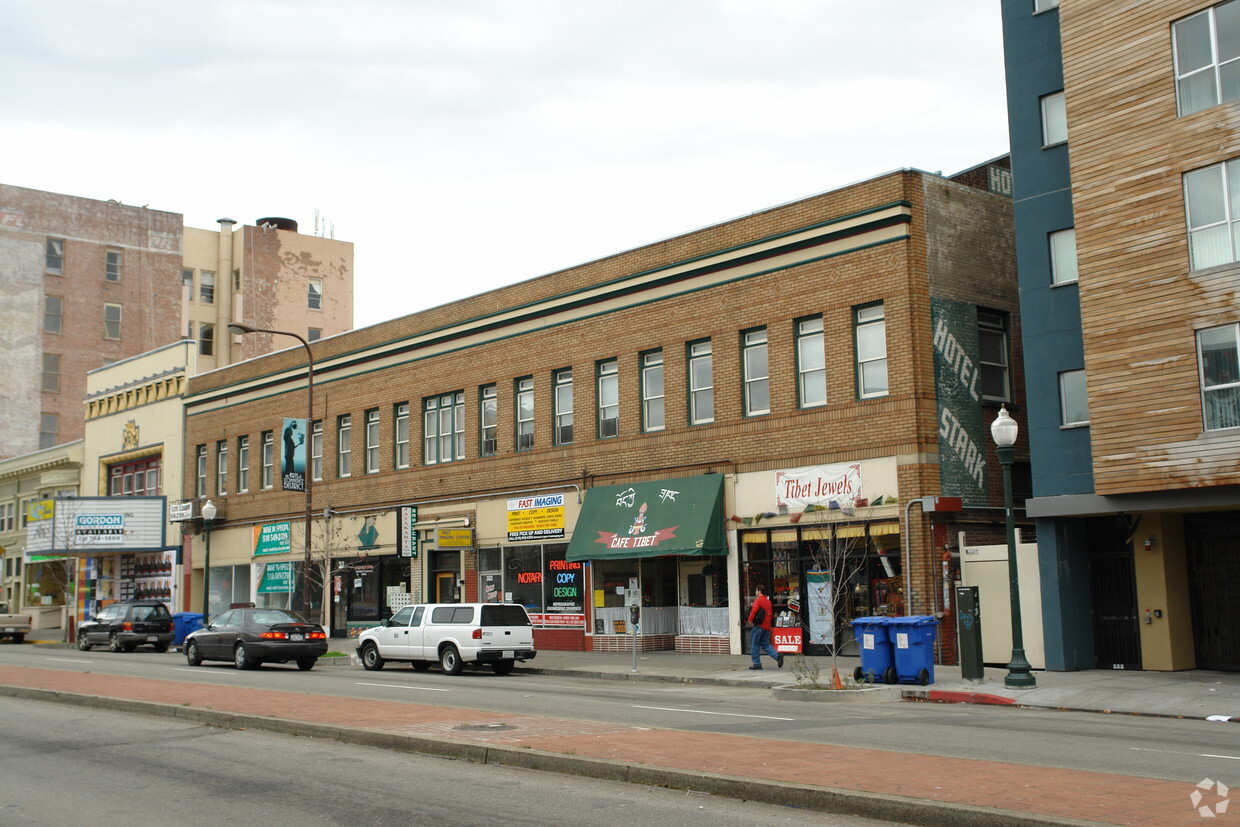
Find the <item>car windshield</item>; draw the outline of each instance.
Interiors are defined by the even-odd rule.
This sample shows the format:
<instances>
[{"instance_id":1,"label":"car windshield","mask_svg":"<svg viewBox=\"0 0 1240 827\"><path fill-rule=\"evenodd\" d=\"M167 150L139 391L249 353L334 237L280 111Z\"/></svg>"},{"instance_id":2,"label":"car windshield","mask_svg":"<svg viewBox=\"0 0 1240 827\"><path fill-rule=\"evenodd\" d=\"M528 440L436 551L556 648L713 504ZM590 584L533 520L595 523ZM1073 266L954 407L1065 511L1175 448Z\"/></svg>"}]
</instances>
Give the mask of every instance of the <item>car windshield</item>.
<instances>
[{"instance_id":1,"label":"car windshield","mask_svg":"<svg viewBox=\"0 0 1240 827\"><path fill-rule=\"evenodd\" d=\"M165 607L162 605L139 605L133 607L132 616L133 620L141 620L164 619L170 617L169 613Z\"/></svg>"},{"instance_id":2,"label":"car windshield","mask_svg":"<svg viewBox=\"0 0 1240 827\"><path fill-rule=\"evenodd\" d=\"M482 617L481 622L483 626L530 626L531 622L524 608L518 605L487 605L482 607Z\"/></svg>"},{"instance_id":3,"label":"car windshield","mask_svg":"<svg viewBox=\"0 0 1240 827\"><path fill-rule=\"evenodd\" d=\"M259 625L272 625L288 623L307 623L304 619L296 613L291 611L276 609L267 609L263 610L254 611L251 615L253 622Z\"/></svg>"}]
</instances>

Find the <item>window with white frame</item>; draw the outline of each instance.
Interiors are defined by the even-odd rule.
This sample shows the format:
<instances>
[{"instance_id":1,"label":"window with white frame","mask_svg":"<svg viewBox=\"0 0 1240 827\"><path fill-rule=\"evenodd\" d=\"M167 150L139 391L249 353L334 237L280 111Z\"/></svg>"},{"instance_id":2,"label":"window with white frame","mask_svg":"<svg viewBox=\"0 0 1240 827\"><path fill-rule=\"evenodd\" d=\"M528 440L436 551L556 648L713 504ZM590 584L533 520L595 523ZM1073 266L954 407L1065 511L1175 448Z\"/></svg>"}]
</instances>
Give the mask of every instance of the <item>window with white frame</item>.
<instances>
[{"instance_id":1,"label":"window with white frame","mask_svg":"<svg viewBox=\"0 0 1240 827\"><path fill-rule=\"evenodd\" d=\"M657 350L641 354L641 374L643 429L646 432L662 430L665 426L664 381L664 366L663 351Z\"/></svg>"},{"instance_id":2,"label":"window with white frame","mask_svg":"<svg viewBox=\"0 0 1240 827\"><path fill-rule=\"evenodd\" d=\"M205 304L212 304L215 300L216 273L211 271L201 270L199 276L199 289L200 301Z\"/></svg>"},{"instance_id":3,"label":"window with white frame","mask_svg":"<svg viewBox=\"0 0 1240 827\"><path fill-rule=\"evenodd\" d=\"M1065 427L1075 427L1088 425L1089 418L1085 370L1076 370L1059 373L1059 384L1061 415L1061 424Z\"/></svg>"},{"instance_id":4,"label":"window with white frame","mask_svg":"<svg viewBox=\"0 0 1240 827\"><path fill-rule=\"evenodd\" d=\"M307 305L309 309L321 310L322 306L323 284L322 279L316 278L309 278L307 284Z\"/></svg>"},{"instance_id":5,"label":"window with white frame","mask_svg":"<svg viewBox=\"0 0 1240 827\"><path fill-rule=\"evenodd\" d=\"M55 413L49 413L45 412L40 414L40 449L53 447L59 443L59 415Z\"/></svg>"},{"instance_id":6,"label":"window with white frame","mask_svg":"<svg viewBox=\"0 0 1240 827\"><path fill-rule=\"evenodd\" d=\"M1068 140L1065 98L1064 92L1060 91L1042 97L1040 101L1041 105L1043 146L1047 147L1064 143Z\"/></svg>"},{"instance_id":7,"label":"window with white frame","mask_svg":"<svg viewBox=\"0 0 1240 827\"><path fill-rule=\"evenodd\" d=\"M248 492L249 457L249 435L239 436L237 442L237 482L236 486L238 494Z\"/></svg>"},{"instance_id":8,"label":"window with white frame","mask_svg":"<svg viewBox=\"0 0 1240 827\"><path fill-rule=\"evenodd\" d=\"M45 295L45 303L44 322L43 326L44 332L51 333L61 333L63 325L63 300L61 296Z\"/></svg>"},{"instance_id":9,"label":"window with white frame","mask_svg":"<svg viewBox=\"0 0 1240 827\"><path fill-rule=\"evenodd\" d=\"M1240 427L1240 326L1231 324L1198 331L1197 338L1204 430L1213 430Z\"/></svg>"},{"instance_id":10,"label":"window with white frame","mask_svg":"<svg viewBox=\"0 0 1240 827\"><path fill-rule=\"evenodd\" d=\"M1078 278L1077 254L1075 228L1068 228L1048 234L1051 270L1051 284L1056 285L1076 282Z\"/></svg>"},{"instance_id":11,"label":"window with white frame","mask_svg":"<svg viewBox=\"0 0 1240 827\"><path fill-rule=\"evenodd\" d=\"M365 473L370 474L378 472L379 466L380 417L378 409L372 409L365 412Z\"/></svg>"},{"instance_id":12,"label":"window with white frame","mask_svg":"<svg viewBox=\"0 0 1240 827\"><path fill-rule=\"evenodd\" d=\"M465 456L464 439L464 392L461 391L424 398L424 464L435 464L463 460Z\"/></svg>"},{"instance_id":13,"label":"window with white frame","mask_svg":"<svg viewBox=\"0 0 1240 827\"><path fill-rule=\"evenodd\" d=\"M1229 0L1175 22L1172 27L1178 114L1183 116L1240 98L1240 2Z\"/></svg>"},{"instance_id":14,"label":"window with white frame","mask_svg":"<svg viewBox=\"0 0 1240 827\"><path fill-rule=\"evenodd\" d=\"M107 493L112 496L154 496L160 493L160 479L161 457L155 456L108 465L109 484Z\"/></svg>"},{"instance_id":15,"label":"window with white frame","mask_svg":"<svg viewBox=\"0 0 1240 827\"><path fill-rule=\"evenodd\" d=\"M47 238L45 248L45 273L53 275L62 275L64 264L64 240L56 238Z\"/></svg>"},{"instance_id":16,"label":"window with white frame","mask_svg":"<svg viewBox=\"0 0 1240 827\"><path fill-rule=\"evenodd\" d=\"M112 248L108 248L105 254L105 279L110 282L119 282L122 276L123 262L123 253L120 249Z\"/></svg>"},{"instance_id":17,"label":"window with white frame","mask_svg":"<svg viewBox=\"0 0 1240 827\"><path fill-rule=\"evenodd\" d=\"M1034 13L1036 14L1050 10L1059 6L1059 0L1034 0Z\"/></svg>"},{"instance_id":18,"label":"window with white frame","mask_svg":"<svg viewBox=\"0 0 1240 827\"><path fill-rule=\"evenodd\" d=\"M979 356L978 376L980 393L984 400L1010 402L1008 314L1003 312L978 308L977 313Z\"/></svg>"},{"instance_id":19,"label":"window with white frame","mask_svg":"<svg viewBox=\"0 0 1240 827\"><path fill-rule=\"evenodd\" d=\"M207 486L207 447L204 443L196 446L195 453L195 496L200 498L206 496Z\"/></svg>"},{"instance_id":20,"label":"window with white frame","mask_svg":"<svg viewBox=\"0 0 1240 827\"><path fill-rule=\"evenodd\" d=\"M766 329L746 331L742 335L742 353L745 415L749 416L770 413L768 338Z\"/></svg>"},{"instance_id":21,"label":"window with white frame","mask_svg":"<svg viewBox=\"0 0 1240 827\"><path fill-rule=\"evenodd\" d=\"M480 456L494 456L497 452L497 442L498 394L496 385L490 384L479 388Z\"/></svg>"},{"instance_id":22,"label":"window with white frame","mask_svg":"<svg viewBox=\"0 0 1240 827\"><path fill-rule=\"evenodd\" d=\"M104 303L104 338L111 340L121 340L123 310L122 305L113 303Z\"/></svg>"},{"instance_id":23,"label":"window with white frame","mask_svg":"<svg viewBox=\"0 0 1240 827\"><path fill-rule=\"evenodd\" d=\"M815 407L825 405L827 400L824 327L822 316L811 317L796 322L796 345L798 380L798 401L801 408Z\"/></svg>"},{"instance_id":24,"label":"window with white frame","mask_svg":"<svg viewBox=\"0 0 1240 827\"><path fill-rule=\"evenodd\" d=\"M30 522L31 513L34 503L38 501L37 498L28 498L22 500L19 505L19 509L18 516L20 528L27 528Z\"/></svg>"},{"instance_id":25,"label":"window with white frame","mask_svg":"<svg viewBox=\"0 0 1240 827\"><path fill-rule=\"evenodd\" d=\"M399 468L408 468L410 463L410 453L409 422L410 412L408 403L400 403L395 406L394 411L394 467Z\"/></svg>"},{"instance_id":26,"label":"window with white frame","mask_svg":"<svg viewBox=\"0 0 1240 827\"><path fill-rule=\"evenodd\" d=\"M1240 247L1237 243L1237 236L1240 232L1240 205L1235 194L1240 191L1240 158L1184 174L1186 214L1189 237L1190 267L1195 270L1231 263L1240 259Z\"/></svg>"},{"instance_id":27,"label":"window with white frame","mask_svg":"<svg viewBox=\"0 0 1240 827\"><path fill-rule=\"evenodd\" d=\"M194 282L194 269L190 268L183 268L181 271L182 286L185 292L182 295L188 295L188 300L192 302L194 298L193 292Z\"/></svg>"},{"instance_id":28,"label":"window with white frame","mask_svg":"<svg viewBox=\"0 0 1240 827\"><path fill-rule=\"evenodd\" d=\"M351 415L347 414L338 417L337 426L337 477L342 478L351 476Z\"/></svg>"},{"instance_id":29,"label":"window with white frame","mask_svg":"<svg viewBox=\"0 0 1240 827\"><path fill-rule=\"evenodd\" d=\"M323 479L323 423L320 419L311 425L311 444L310 442L312 480L318 481Z\"/></svg>"},{"instance_id":30,"label":"window with white frame","mask_svg":"<svg viewBox=\"0 0 1240 827\"><path fill-rule=\"evenodd\" d=\"M534 445L534 385L532 377L525 377L517 380L515 384L516 416L516 449L520 451L532 449Z\"/></svg>"},{"instance_id":31,"label":"window with white frame","mask_svg":"<svg viewBox=\"0 0 1240 827\"><path fill-rule=\"evenodd\" d=\"M44 353L42 360L43 364L42 379L42 390L48 392L59 392L61 383L61 356L57 354Z\"/></svg>"},{"instance_id":32,"label":"window with white frame","mask_svg":"<svg viewBox=\"0 0 1240 827\"><path fill-rule=\"evenodd\" d=\"M228 450L228 445L226 440L219 440L217 444L216 467L216 493L220 496L225 496L227 492Z\"/></svg>"},{"instance_id":33,"label":"window with white frame","mask_svg":"<svg viewBox=\"0 0 1240 827\"><path fill-rule=\"evenodd\" d=\"M270 490L274 484L274 431L269 430L261 433L261 488Z\"/></svg>"},{"instance_id":34,"label":"window with white frame","mask_svg":"<svg viewBox=\"0 0 1240 827\"><path fill-rule=\"evenodd\" d=\"M597 393L598 419L597 434L599 439L618 437L619 411L618 360L610 359L599 362L597 366Z\"/></svg>"},{"instance_id":35,"label":"window with white frame","mask_svg":"<svg viewBox=\"0 0 1240 827\"><path fill-rule=\"evenodd\" d=\"M16 526L16 504L12 502L4 502L0 504L0 532L11 532L15 530Z\"/></svg>"},{"instance_id":36,"label":"window with white frame","mask_svg":"<svg viewBox=\"0 0 1240 827\"><path fill-rule=\"evenodd\" d=\"M688 359L690 418L690 424L705 424L714 421L713 364L712 343L708 340L691 343L688 346Z\"/></svg>"},{"instance_id":37,"label":"window with white frame","mask_svg":"<svg viewBox=\"0 0 1240 827\"><path fill-rule=\"evenodd\" d=\"M884 305L880 303L854 309L855 342L857 365L858 397L863 399L887 395L889 390Z\"/></svg>"},{"instance_id":38,"label":"window with white frame","mask_svg":"<svg viewBox=\"0 0 1240 827\"><path fill-rule=\"evenodd\" d=\"M572 444L573 440L573 423L574 409L573 386L573 374L570 367L553 372L554 445Z\"/></svg>"}]
</instances>

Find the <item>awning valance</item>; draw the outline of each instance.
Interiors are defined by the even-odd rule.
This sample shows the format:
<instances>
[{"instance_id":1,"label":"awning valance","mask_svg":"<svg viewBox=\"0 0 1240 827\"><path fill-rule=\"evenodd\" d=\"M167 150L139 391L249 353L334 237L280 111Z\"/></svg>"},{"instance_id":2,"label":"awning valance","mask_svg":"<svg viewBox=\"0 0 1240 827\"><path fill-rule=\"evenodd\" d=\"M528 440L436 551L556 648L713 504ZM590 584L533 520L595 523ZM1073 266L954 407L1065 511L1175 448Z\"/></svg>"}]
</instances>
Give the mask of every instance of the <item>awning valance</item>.
<instances>
[{"instance_id":1,"label":"awning valance","mask_svg":"<svg viewBox=\"0 0 1240 827\"><path fill-rule=\"evenodd\" d=\"M727 555L722 515L722 474L708 474L700 476L600 487L588 490L567 552L568 561L599 559L626 559L667 555Z\"/></svg>"}]
</instances>

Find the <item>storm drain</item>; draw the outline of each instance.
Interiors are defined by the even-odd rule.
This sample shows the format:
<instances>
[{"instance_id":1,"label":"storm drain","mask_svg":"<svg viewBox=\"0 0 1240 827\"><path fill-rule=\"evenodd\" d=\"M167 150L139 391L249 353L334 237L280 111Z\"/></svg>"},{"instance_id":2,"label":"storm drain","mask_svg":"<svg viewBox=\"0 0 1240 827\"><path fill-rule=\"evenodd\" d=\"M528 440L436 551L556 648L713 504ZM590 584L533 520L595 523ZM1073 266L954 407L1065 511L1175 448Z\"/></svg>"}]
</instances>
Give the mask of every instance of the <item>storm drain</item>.
<instances>
[{"instance_id":1,"label":"storm drain","mask_svg":"<svg viewBox=\"0 0 1240 827\"><path fill-rule=\"evenodd\" d=\"M514 726L502 723L490 723L488 724L467 724L458 726L453 729L460 731L473 732L494 732L507 731L517 729Z\"/></svg>"}]
</instances>

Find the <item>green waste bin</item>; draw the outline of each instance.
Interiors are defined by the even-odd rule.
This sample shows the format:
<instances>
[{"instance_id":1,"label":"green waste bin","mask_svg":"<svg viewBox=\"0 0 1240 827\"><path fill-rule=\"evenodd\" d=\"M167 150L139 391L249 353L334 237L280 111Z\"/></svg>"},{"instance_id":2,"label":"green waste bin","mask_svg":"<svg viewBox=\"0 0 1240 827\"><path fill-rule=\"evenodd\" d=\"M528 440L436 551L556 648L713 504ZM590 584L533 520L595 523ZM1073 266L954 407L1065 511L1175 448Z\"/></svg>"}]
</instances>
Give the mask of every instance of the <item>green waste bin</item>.
<instances>
[{"instance_id":1,"label":"green waste bin","mask_svg":"<svg viewBox=\"0 0 1240 827\"><path fill-rule=\"evenodd\" d=\"M938 619L932 616L906 616L888 618L887 631L891 641L895 671L898 682L925 685L934 682L934 645L937 635Z\"/></svg>"},{"instance_id":2,"label":"green waste bin","mask_svg":"<svg viewBox=\"0 0 1240 827\"><path fill-rule=\"evenodd\" d=\"M859 648L861 664L854 670L854 679L860 682L874 683L878 682L895 683L896 679L892 647L888 625L890 618L884 617L863 617L854 619L851 623Z\"/></svg>"}]
</instances>

